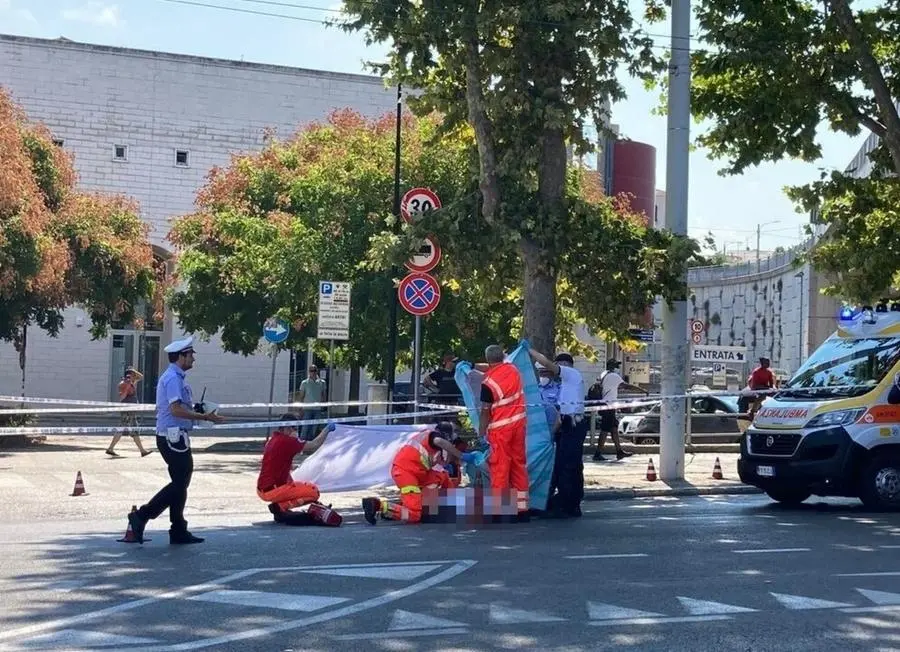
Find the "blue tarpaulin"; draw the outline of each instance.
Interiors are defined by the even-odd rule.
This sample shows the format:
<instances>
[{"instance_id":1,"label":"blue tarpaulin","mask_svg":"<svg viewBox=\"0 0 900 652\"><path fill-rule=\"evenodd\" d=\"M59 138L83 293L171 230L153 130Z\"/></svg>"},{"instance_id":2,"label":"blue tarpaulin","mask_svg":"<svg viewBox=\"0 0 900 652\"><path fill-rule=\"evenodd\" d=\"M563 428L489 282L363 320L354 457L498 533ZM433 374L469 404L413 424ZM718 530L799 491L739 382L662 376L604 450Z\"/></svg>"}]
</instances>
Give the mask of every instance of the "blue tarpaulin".
<instances>
[{"instance_id":1,"label":"blue tarpaulin","mask_svg":"<svg viewBox=\"0 0 900 652\"><path fill-rule=\"evenodd\" d=\"M526 349L520 345L506 358L518 368L522 376L525 398L527 404L526 447L527 468L529 479L529 504L532 509L542 510L546 509L554 461L555 450L532 361ZM474 429L478 431L480 416L480 388L483 374L475 369L467 362L459 362L456 369L455 379L460 389ZM478 467L468 463L466 472L471 481L479 477L487 484L489 480L486 464Z\"/></svg>"}]
</instances>

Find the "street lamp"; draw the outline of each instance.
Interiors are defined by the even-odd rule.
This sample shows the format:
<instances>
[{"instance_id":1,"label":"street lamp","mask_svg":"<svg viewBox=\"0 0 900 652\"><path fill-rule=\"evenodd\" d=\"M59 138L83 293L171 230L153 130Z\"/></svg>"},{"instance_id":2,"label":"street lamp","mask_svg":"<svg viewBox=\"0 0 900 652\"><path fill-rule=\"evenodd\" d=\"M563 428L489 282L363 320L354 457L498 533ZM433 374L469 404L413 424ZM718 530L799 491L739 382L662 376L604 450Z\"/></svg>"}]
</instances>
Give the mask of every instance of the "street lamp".
<instances>
[{"instance_id":1,"label":"street lamp","mask_svg":"<svg viewBox=\"0 0 900 652\"><path fill-rule=\"evenodd\" d=\"M799 314L800 324L798 348L799 352L799 362L801 366L805 357L804 352L804 328L806 320L803 313L804 307L804 285L803 281L805 276L805 271L801 271L795 274L795 278L800 278L800 312Z\"/></svg>"}]
</instances>

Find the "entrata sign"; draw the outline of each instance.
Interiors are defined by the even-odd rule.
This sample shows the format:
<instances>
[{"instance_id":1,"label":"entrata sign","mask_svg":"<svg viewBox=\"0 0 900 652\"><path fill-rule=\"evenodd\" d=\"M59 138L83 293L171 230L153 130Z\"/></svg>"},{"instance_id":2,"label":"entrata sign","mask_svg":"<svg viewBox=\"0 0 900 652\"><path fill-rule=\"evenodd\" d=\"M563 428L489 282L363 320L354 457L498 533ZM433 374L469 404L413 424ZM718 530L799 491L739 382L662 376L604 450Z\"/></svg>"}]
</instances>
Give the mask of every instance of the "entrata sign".
<instances>
[{"instance_id":1,"label":"entrata sign","mask_svg":"<svg viewBox=\"0 0 900 652\"><path fill-rule=\"evenodd\" d=\"M712 346L714 345L695 345L691 347L691 362L723 362L744 363L746 360L746 347Z\"/></svg>"},{"instance_id":2,"label":"entrata sign","mask_svg":"<svg viewBox=\"0 0 900 652\"><path fill-rule=\"evenodd\" d=\"M438 197L434 192L427 188L420 187L409 190L402 198L400 208L402 218L408 223L412 223L421 218L423 213L440 209L442 206Z\"/></svg>"},{"instance_id":3,"label":"entrata sign","mask_svg":"<svg viewBox=\"0 0 900 652\"><path fill-rule=\"evenodd\" d=\"M401 306L409 313L415 316L423 316L431 313L437 306L440 300L440 287L436 280L428 274L420 273L410 273L400 283L398 289L398 295Z\"/></svg>"},{"instance_id":4,"label":"entrata sign","mask_svg":"<svg viewBox=\"0 0 900 652\"><path fill-rule=\"evenodd\" d=\"M441 257L441 249L437 241L432 235L425 239L422 246L417 254L405 264L406 268L413 272L426 273L434 269L440 261Z\"/></svg>"}]
</instances>

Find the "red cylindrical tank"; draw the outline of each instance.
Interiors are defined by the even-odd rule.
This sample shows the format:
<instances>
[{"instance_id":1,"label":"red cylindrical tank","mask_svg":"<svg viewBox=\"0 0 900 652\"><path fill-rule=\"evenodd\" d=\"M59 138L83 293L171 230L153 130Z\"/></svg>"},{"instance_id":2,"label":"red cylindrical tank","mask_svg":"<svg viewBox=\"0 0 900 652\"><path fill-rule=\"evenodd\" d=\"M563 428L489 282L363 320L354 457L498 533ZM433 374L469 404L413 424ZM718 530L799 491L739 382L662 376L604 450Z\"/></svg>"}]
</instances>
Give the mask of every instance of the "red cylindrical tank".
<instances>
[{"instance_id":1,"label":"red cylindrical tank","mask_svg":"<svg viewBox=\"0 0 900 652\"><path fill-rule=\"evenodd\" d=\"M619 140L614 143L612 173L612 192L614 196L627 192L633 212L644 214L648 226L652 226L655 211L656 171L656 151L653 146L640 142L625 140Z\"/></svg>"}]
</instances>

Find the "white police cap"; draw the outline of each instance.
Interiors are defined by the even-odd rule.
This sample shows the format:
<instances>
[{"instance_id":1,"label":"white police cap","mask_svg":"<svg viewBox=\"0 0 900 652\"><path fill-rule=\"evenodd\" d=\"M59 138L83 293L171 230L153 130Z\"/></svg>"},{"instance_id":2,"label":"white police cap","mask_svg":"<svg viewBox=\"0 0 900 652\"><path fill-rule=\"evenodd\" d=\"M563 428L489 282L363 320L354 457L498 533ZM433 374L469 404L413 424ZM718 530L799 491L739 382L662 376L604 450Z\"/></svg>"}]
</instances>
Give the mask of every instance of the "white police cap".
<instances>
[{"instance_id":1,"label":"white police cap","mask_svg":"<svg viewBox=\"0 0 900 652\"><path fill-rule=\"evenodd\" d=\"M165 347L164 351L168 353L178 353L192 348L193 336L180 340L174 341Z\"/></svg>"}]
</instances>

